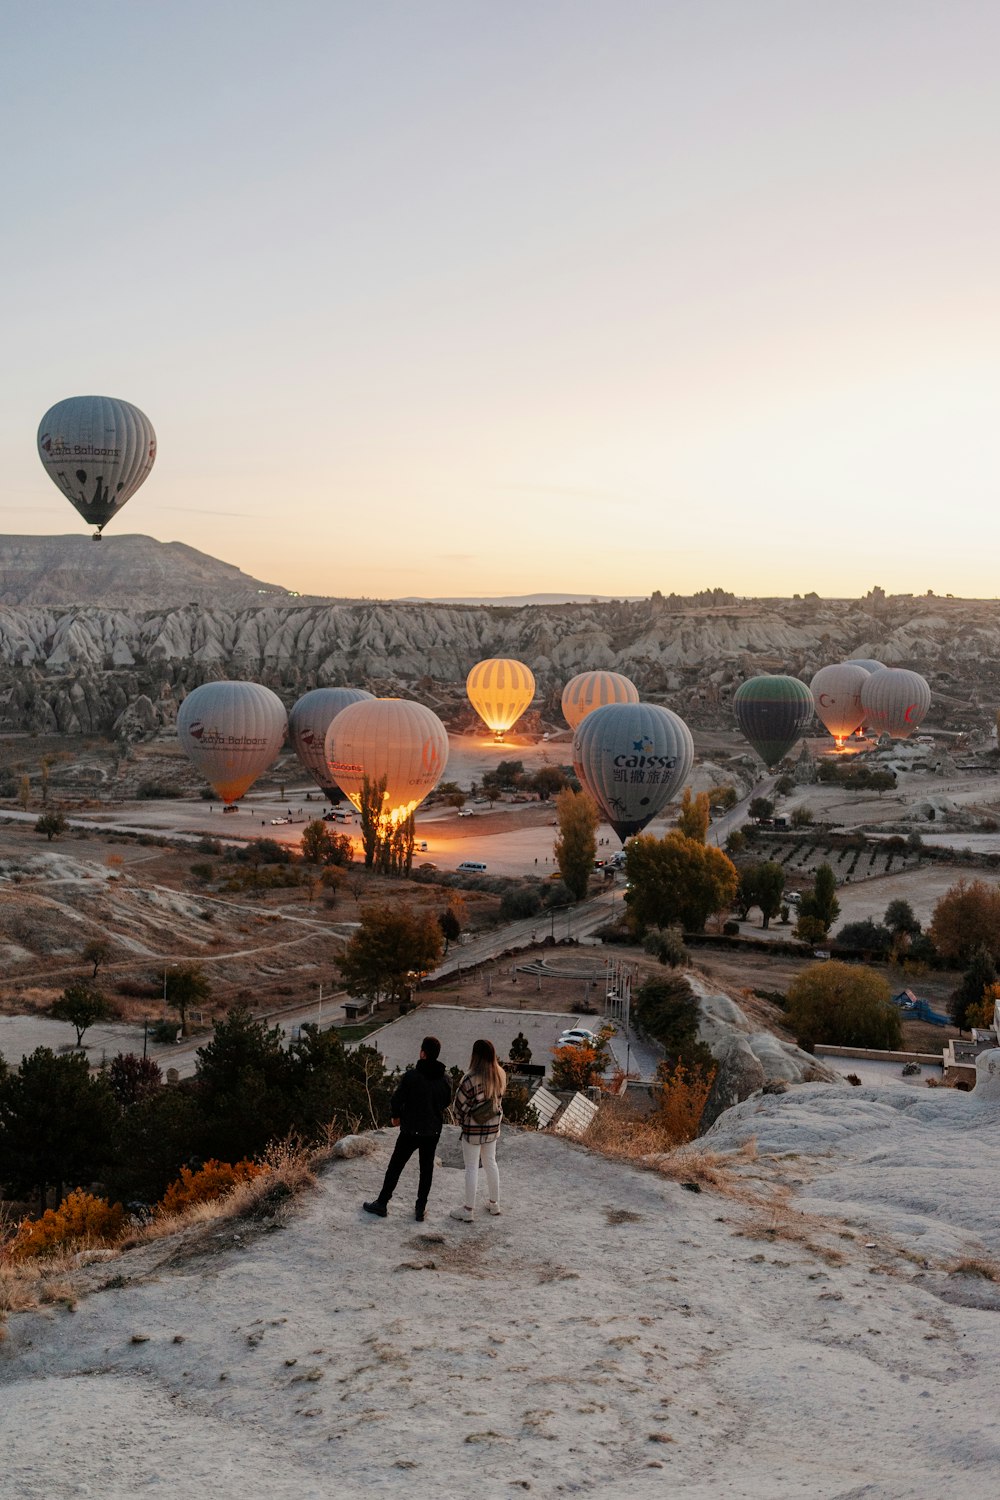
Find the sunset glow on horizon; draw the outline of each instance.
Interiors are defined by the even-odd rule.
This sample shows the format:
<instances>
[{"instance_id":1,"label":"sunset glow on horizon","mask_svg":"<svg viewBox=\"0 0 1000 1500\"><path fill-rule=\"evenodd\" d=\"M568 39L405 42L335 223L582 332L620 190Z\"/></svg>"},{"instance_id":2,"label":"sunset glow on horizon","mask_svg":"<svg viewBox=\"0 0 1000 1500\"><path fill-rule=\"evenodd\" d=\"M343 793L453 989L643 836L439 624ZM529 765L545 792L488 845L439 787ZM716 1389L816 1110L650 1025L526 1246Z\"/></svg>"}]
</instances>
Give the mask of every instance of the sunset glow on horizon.
<instances>
[{"instance_id":1,"label":"sunset glow on horizon","mask_svg":"<svg viewBox=\"0 0 1000 1500\"><path fill-rule=\"evenodd\" d=\"M360 7L346 2L157 7L44 0L8 20L0 111L13 145L6 168L1 531L17 534L87 533L40 467L34 440L41 413L63 398L92 391L136 403L157 429L157 466L107 532L181 541L299 593L386 597L687 593L713 585L743 595L859 596L870 589L993 597L1000 530L1000 356L997 281L1000 9L970 0L803 5L792 0L553 1L518 7L466 0Z\"/></svg>"}]
</instances>

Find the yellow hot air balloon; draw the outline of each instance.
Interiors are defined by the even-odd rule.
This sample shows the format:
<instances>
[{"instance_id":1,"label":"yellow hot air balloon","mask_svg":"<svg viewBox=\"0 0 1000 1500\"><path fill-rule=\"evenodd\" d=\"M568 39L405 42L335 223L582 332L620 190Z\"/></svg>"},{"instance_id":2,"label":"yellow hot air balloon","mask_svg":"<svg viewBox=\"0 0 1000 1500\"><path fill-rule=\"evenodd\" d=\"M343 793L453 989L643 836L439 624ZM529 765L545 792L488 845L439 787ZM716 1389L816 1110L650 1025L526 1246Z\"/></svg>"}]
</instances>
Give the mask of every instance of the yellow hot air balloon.
<instances>
[{"instance_id":1,"label":"yellow hot air balloon","mask_svg":"<svg viewBox=\"0 0 1000 1500\"><path fill-rule=\"evenodd\" d=\"M535 694L535 679L529 668L521 662L510 659L488 659L477 664L468 675L466 687L469 700L476 712L498 740L517 722L529 706Z\"/></svg>"},{"instance_id":2,"label":"yellow hot air balloon","mask_svg":"<svg viewBox=\"0 0 1000 1500\"><path fill-rule=\"evenodd\" d=\"M564 687L561 704L563 714L570 727L575 730L585 717L595 709L614 703L636 703L640 701L638 691L633 683L624 675L607 671L595 670L581 673L573 677Z\"/></svg>"},{"instance_id":3,"label":"yellow hot air balloon","mask_svg":"<svg viewBox=\"0 0 1000 1500\"><path fill-rule=\"evenodd\" d=\"M444 725L431 710L415 702L396 699L377 699L351 704L338 713L327 730L325 748L329 775L360 812L365 779L373 785L385 780L381 821L386 827L403 823L437 784L443 773L448 759L448 737Z\"/></svg>"}]
</instances>

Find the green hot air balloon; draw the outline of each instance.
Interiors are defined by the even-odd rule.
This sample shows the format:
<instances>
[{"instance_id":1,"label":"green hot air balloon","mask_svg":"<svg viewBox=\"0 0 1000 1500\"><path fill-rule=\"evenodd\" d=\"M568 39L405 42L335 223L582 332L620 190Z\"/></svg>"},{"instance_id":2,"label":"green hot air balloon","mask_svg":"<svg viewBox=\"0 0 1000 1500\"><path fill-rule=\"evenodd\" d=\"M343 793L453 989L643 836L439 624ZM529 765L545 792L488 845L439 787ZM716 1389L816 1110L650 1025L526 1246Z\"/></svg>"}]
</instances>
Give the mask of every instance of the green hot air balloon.
<instances>
[{"instance_id":1,"label":"green hot air balloon","mask_svg":"<svg viewBox=\"0 0 1000 1500\"><path fill-rule=\"evenodd\" d=\"M814 700L809 687L799 679L787 675L756 676L743 683L734 696L733 704L735 716L741 732L769 768L773 768L794 746L814 713Z\"/></svg>"}]
</instances>

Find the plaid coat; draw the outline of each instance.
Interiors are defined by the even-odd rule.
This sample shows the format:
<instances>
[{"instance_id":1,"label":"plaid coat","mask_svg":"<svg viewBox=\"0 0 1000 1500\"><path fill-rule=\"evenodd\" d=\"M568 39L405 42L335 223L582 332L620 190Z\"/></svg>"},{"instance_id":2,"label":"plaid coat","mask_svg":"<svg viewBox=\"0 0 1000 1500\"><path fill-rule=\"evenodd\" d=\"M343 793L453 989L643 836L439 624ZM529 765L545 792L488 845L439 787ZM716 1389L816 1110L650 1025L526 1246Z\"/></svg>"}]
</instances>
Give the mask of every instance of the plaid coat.
<instances>
[{"instance_id":1,"label":"plaid coat","mask_svg":"<svg viewBox=\"0 0 1000 1500\"><path fill-rule=\"evenodd\" d=\"M472 1074L466 1074L456 1092L453 1105L463 1139L479 1142L498 1139L502 1117L502 1104L499 1099L495 1101L495 1116L482 1123L472 1118L472 1111L485 1102L486 1096L481 1085Z\"/></svg>"}]
</instances>

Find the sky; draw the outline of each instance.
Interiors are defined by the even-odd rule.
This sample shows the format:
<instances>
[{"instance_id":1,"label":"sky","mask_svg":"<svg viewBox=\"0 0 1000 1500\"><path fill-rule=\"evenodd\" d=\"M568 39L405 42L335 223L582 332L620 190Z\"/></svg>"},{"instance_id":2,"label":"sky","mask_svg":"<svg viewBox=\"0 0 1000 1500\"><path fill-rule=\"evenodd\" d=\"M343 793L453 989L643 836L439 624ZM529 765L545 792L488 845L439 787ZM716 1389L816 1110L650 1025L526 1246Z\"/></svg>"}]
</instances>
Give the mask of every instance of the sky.
<instances>
[{"instance_id":1,"label":"sky","mask_svg":"<svg viewBox=\"0 0 1000 1500\"><path fill-rule=\"evenodd\" d=\"M3 234L0 238L0 532L85 535L87 529L42 470L34 445L39 419L55 401L85 392L124 397L149 414L159 439L154 472L108 529L186 543L294 590L344 596L684 593L714 585L742 595L935 591L994 598L1000 526L1000 88L1000 7L992 0L601 0L130 0L10 0L0 30Z\"/></svg>"}]
</instances>

